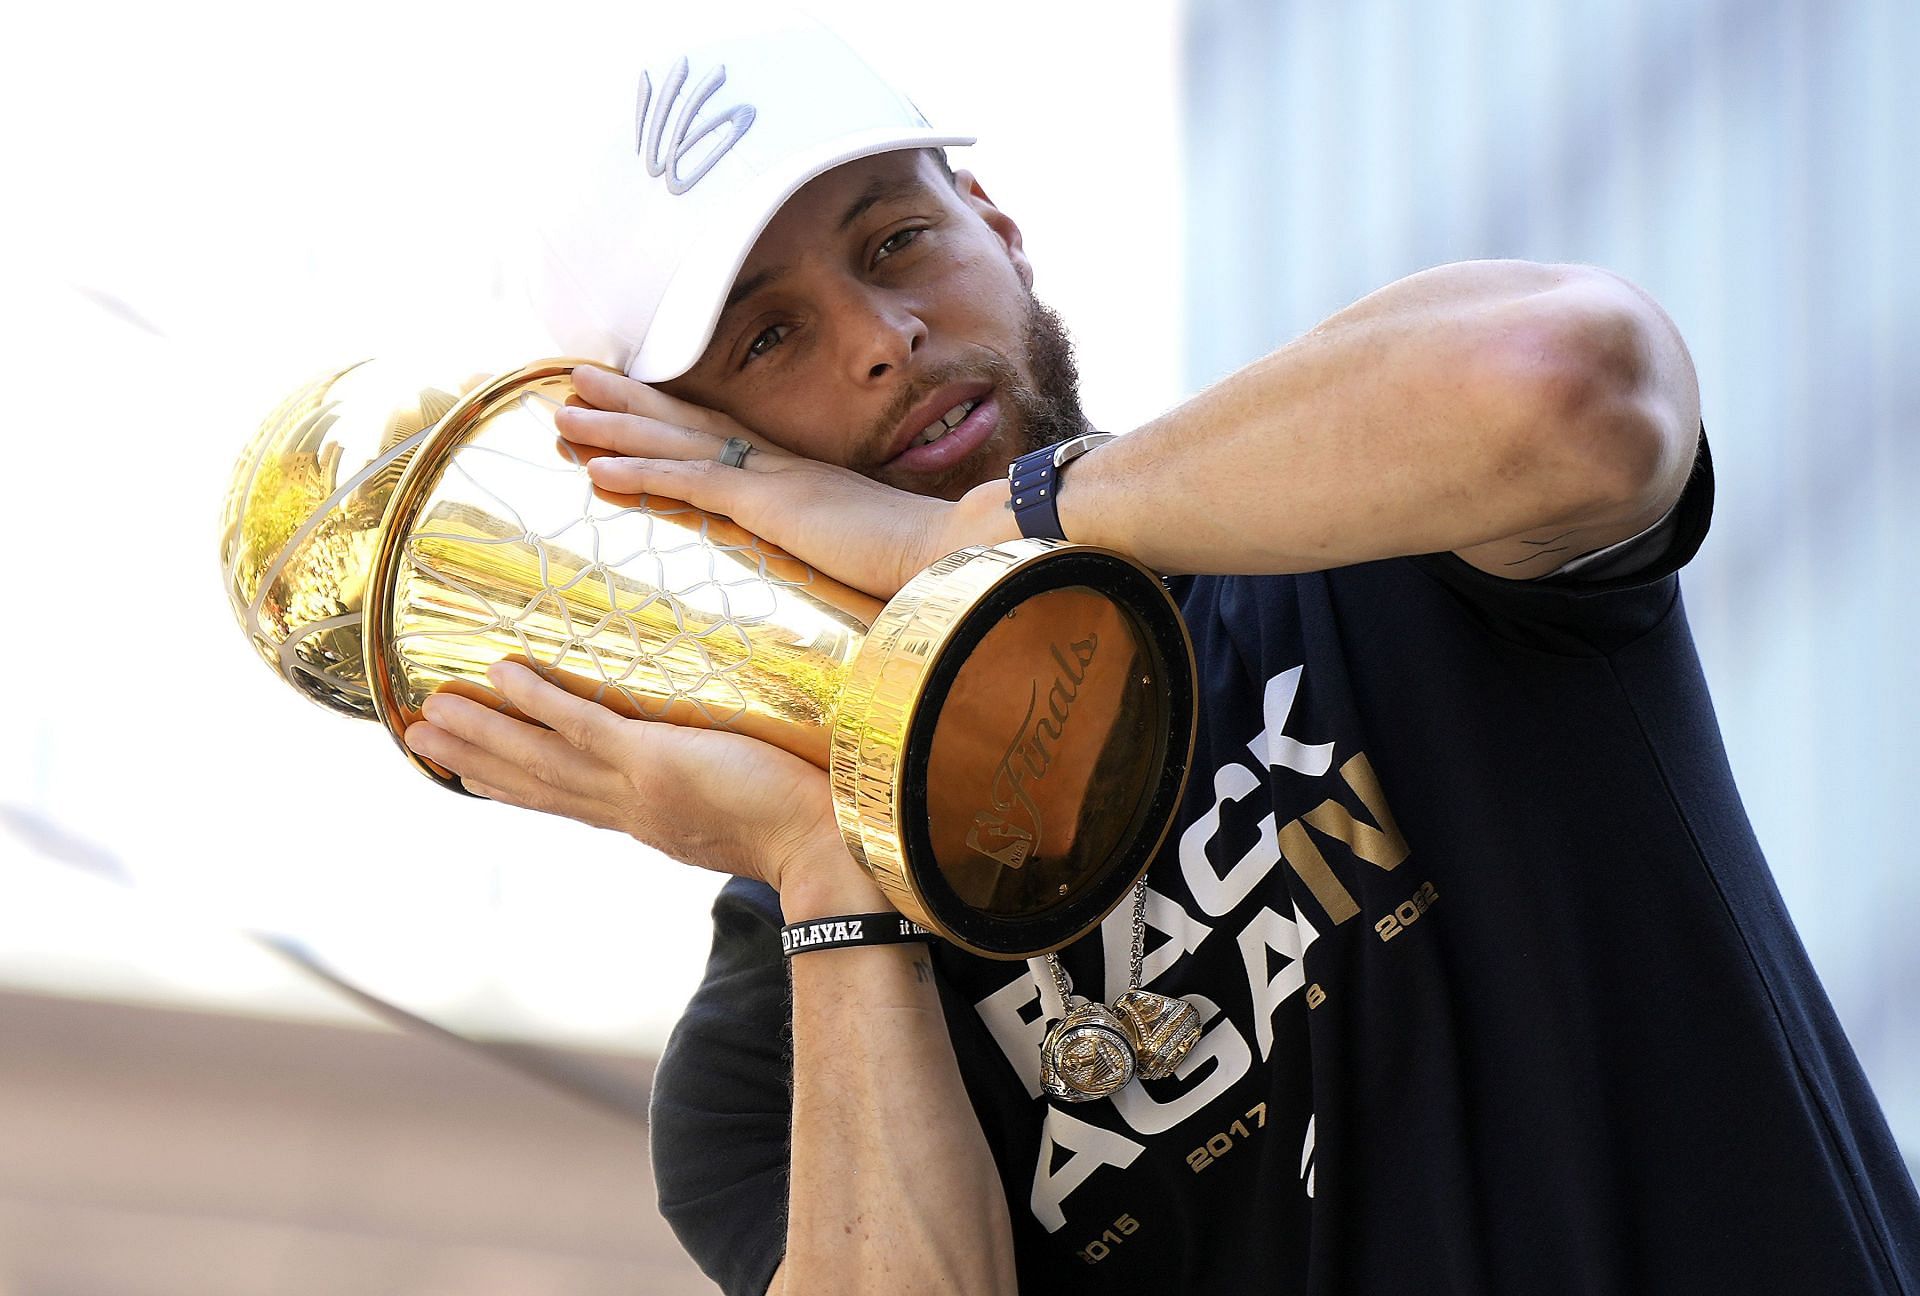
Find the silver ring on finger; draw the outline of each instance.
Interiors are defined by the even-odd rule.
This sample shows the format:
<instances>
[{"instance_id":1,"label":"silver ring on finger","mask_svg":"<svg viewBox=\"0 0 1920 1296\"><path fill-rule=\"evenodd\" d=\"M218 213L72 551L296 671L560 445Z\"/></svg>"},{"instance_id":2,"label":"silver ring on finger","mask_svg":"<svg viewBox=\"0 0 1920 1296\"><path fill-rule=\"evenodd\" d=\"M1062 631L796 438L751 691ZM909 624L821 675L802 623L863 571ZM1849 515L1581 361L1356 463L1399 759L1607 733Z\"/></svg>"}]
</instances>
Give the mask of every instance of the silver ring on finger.
<instances>
[{"instance_id":1,"label":"silver ring on finger","mask_svg":"<svg viewBox=\"0 0 1920 1296\"><path fill-rule=\"evenodd\" d=\"M748 455L755 447L746 439L737 436L727 438L717 458L719 463L732 468L742 468Z\"/></svg>"}]
</instances>

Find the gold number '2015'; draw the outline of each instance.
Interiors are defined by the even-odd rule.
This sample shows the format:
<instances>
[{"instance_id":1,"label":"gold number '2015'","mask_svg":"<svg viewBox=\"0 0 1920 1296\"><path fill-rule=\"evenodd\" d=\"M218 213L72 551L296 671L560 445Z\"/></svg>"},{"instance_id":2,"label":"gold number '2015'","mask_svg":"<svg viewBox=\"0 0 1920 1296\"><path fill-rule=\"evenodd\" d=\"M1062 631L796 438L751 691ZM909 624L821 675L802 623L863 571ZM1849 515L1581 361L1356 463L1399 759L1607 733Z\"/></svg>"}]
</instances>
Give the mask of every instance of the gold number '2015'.
<instances>
[{"instance_id":1,"label":"gold number '2015'","mask_svg":"<svg viewBox=\"0 0 1920 1296\"><path fill-rule=\"evenodd\" d=\"M1138 1230L1140 1223L1129 1214L1122 1214L1096 1239L1092 1241L1075 1254L1089 1265L1097 1263L1111 1254L1112 1247L1121 1244L1125 1238Z\"/></svg>"}]
</instances>

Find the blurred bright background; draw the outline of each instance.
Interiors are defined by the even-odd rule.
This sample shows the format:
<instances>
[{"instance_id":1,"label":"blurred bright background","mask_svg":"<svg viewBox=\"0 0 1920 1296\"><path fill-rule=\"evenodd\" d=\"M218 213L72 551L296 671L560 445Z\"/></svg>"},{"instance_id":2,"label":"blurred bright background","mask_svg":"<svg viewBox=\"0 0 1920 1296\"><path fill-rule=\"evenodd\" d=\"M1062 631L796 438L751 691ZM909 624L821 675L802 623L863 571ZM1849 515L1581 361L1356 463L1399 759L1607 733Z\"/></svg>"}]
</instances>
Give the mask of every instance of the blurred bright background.
<instances>
[{"instance_id":1,"label":"blurred bright background","mask_svg":"<svg viewBox=\"0 0 1920 1296\"><path fill-rule=\"evenodd\" d=\"M234 455L282 393L324 367L368 354L429 353L482 369L533 357L515 280L520 219L551 185L525 103L544 80L617 59L651 6L349 3L316 6L63 4L16 16L0 93L9 202L1 333L17 384L0 497L10 556L0 618L8 687L0 759L0 1293L704 1291L651 1220L624 1236L619 1211L543 1231L526 1202L568 1192L561 1148L609 1157L593 1183L647 1211L642 1108L647 1067L700 973L714 879L612 836L446 795L411 773L383 733L305 704L253 658L226 605L216 571L217 518ZM1920 901L1900 824L1920 768L1912 655L1920 436L1920 265L1907 240L1920 199L1920 12L1907 0L1291 3L1219 0L1125 6L988 0L938 13L855 0L811 4L942 125L982 137L954 155L1022 225L1041 293L1073 327L1095 423L1130 428L1392 278L1447 260L1494 255L1594 262L1631 276L1661 299L1693 346L1720 483L1714 531L1683 584L1737 776L1790 908L1910 1157L1920 1151ZM421 1061L369 1014L244 934L294 942L345 980L601 1097L592 1115L540 1117L545 1090L499 1088L486 1061ZM245 1109L264 1122L223 1179L222 1112ZM170 1112L214 1090L228 1095L190 1140ZM391 1142L417 1116L445 1134L404 1161ZM189 1238L200 1269L152 1261ZM469 1165L477 1140L525 1155ZM279 1167L278 1191L233 1187Z\"/></svg>"}]
</instances>

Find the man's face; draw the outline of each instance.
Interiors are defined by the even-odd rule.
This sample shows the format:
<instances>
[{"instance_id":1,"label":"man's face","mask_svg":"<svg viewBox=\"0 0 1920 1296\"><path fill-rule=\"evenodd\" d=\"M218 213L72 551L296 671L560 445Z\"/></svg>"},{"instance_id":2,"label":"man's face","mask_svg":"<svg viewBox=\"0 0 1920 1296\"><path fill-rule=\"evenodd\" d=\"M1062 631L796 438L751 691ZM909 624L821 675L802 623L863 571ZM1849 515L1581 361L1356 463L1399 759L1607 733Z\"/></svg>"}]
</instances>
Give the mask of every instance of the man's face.
<instances>
[{"instance_id":1,"label":"man's face","mask_svg":"<svg viewBox=\"0 0 1920 1296\"><path fill-rule=\"evenodd\" d=\"M744 262L706 353L689 373L661 386L667 393L722 412L797 454L845 466L903 489L951 498L997 475L1019 454L1084 430L1069 346L1056 318L1033 298L1019 232L964 171L951 181L924 150L891 152L841 166L808 183L781 208Z\"/></svg>"}]
</instances>

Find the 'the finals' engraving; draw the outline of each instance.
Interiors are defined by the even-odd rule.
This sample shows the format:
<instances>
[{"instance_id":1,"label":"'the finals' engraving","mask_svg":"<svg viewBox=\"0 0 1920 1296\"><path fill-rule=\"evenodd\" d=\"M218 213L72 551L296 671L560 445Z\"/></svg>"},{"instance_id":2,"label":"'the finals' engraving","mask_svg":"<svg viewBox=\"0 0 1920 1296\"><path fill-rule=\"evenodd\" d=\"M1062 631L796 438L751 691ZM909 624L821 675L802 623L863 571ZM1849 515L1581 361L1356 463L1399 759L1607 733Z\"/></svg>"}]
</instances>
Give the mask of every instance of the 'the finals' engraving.
<instances>
[{"instance_id":1,"label":"'the finals' engraving","mask_svg":"<svg viewBox=\"0 0 1920 1296\"><path fill-rule=\"evenodd\" d=\"M1046 694L1043 713L1038 679L1034 681L1026 711L994 772L991 788L991 808L977 811L967 837L968 847L1010 868L1020 869L1035 848L1043 832L1042 813L1028 788L1045 777L1062 742L1071 710L1098 650L1098 634L1090 634L1084 639L1072 642L1065 653L1057 643L1049 650L1060 669Z\"/></svg>"}]
</instances>

